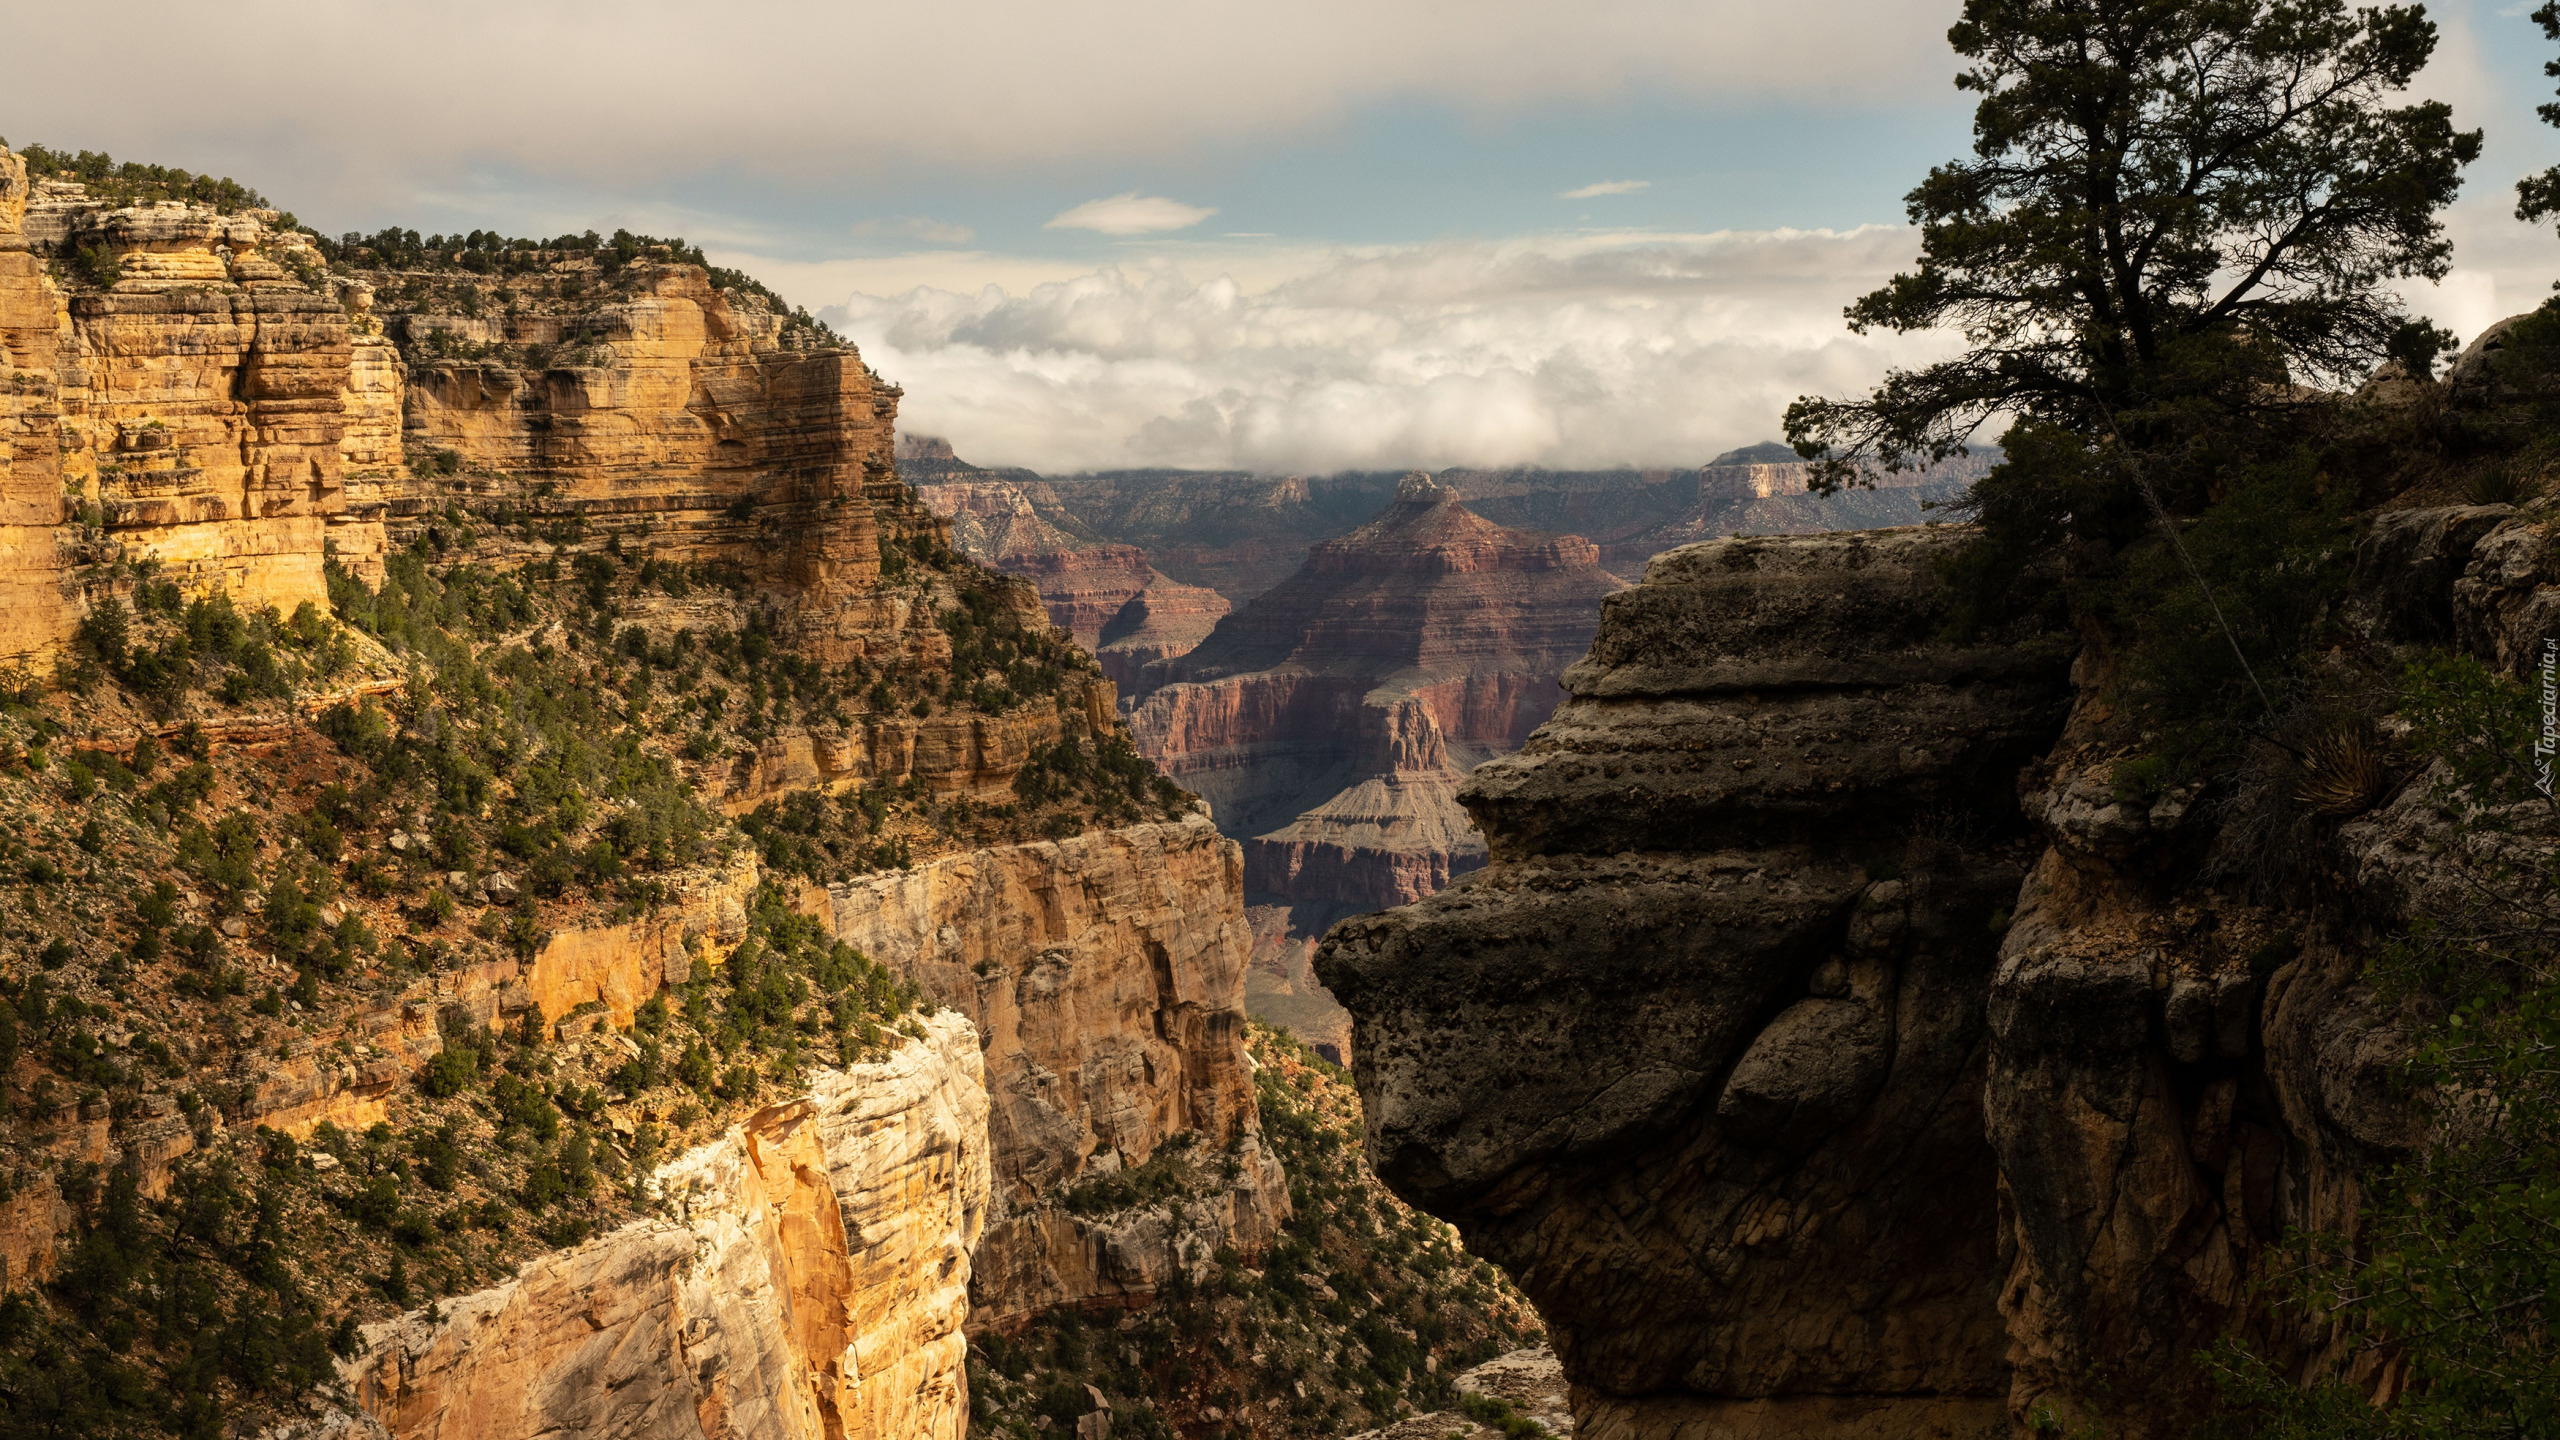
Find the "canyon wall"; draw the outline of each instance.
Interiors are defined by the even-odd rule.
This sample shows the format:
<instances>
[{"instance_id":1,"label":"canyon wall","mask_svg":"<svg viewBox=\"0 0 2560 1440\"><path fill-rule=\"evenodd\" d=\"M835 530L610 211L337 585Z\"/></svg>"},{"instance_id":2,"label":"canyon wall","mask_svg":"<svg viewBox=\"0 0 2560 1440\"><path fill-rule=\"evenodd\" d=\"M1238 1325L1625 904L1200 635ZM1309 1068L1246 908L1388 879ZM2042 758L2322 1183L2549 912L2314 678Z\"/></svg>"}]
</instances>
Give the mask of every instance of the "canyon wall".
<instances>
[{"instance_id":1,"label":"canyon wall","mask_svg":"<svg viewBox=\"0 0 2560 1440\"><path fill-rule=\"evenodd\" d=\"M881 1063L820 1072L805 1094L757 1112L720 1139L661 1167L653 1179L671 1214L538 1259L509 1282L366 1328L367 1351L341 1367L358 1406L396 1440L526 1440L568 1432L629 1437L806 1437L810 1440L959 1440L968 1426L964 1323L973 1249L989 1210L987 1114L975 1031L948 1011Z\"/></svg>"},{"instance_id":2,"label":"canyon wall","mask_svg":"<svg viewBox=\"0 0 2560 1440\"><path fill-rule=\"evenodd\" d=\"M1215 591L1174 581L1155 570L1138 546L1095 541L1080 525L1074 534L1042 517L1042 502L1056 514L1057 500L1044 481L969 467L953 458L946 443L911 445L914 456L900 462L913 471L922 503L950 524L954 544L979 563L1033 581L1052 622L1101 660L1105 674L1125 689L1135 685L1148 662L1180 656L1198 644L1230 607Z\"/></svg>"},{"instance_id":3,"label":"canyon wall","mask_svg":"<svg viewBox=\"0 0 2560 1440\"><path fill-rule=\"evenodd\" d=\"M1469 513L1455 492L1418 473L1407 477L1395 503L1367 526L1313 547L1299 573L1226 619L1192 653L1149 668L1131 722L1143 753L1213 802L1222 827L1247 842L1247 888L1297 899L1350 903L1417 898L1392 878L1399 870L1463 868L1475 855L1441 849L1449 834L1464 834L1445 796L1476 759L1517 747L1554 707L1553 679L1588 645L1599 598L1619 587L1584 540L1505 530ZM1391 793L1414 823L1411 836L1350 834ZM1371 781L1379 794L1347 799L1339 827L1306 817L1327 799ZM1348 888L1298 880L1310 866L1340 873ZM1304 832L1281 840L1265 833L1294 823ZM1355 879L1368 856L1377 874Z\"/></svg>"},{"instance_id":4,"label":"canyon wall","mask_svg":"<svg viewBox=\"0 0 2560 1440\"><path fill-rule=\"evenodd\" d=\"M1567 701L1520 753L1480 767L1461 793L1489 841L1492 865L1418 904L1342 924L1324 942L1317 971L1352 1013L1371 1161L1398 1193L1461 1226L1471 1247L1503 1264L1539 1306L1575 1388L1577 1433L1590 1436L1977 1436L2004 1432L2009 1381L1993 1214L1999 1176L1981 1125L1996 922L2028 866L2006 777L2047 745L2064 720L2068 641L2027 632L1958 645L1939 640L1934 564L1961 536L1915 530L1700 544L1657 557L1640 587L1608 598L1590 656L1566 673Z\"/></svg>"},{"instance_id":5,"label":"canyon wall","mask_svg":"<svg viewBox=\"0 0 2560 1440\"><path fill-rule=\"evenodd\" d=\"M971 1018L984 1037L995 1189L985 1239L977 1249L976 1323L1010 1326L1057 1305L1141 1303L1178 1271L1199 1272L1222 1244L1259 1254L1289 1210L1278 1164L1261 1143L1244 1050L1243 973L1250 941L1240 906L1238 849L1202 817L1084 834L1058 842L980 850L829 888L823 903L838 935L918 984L926 997ZM1068 1203L1076 1187L1152 1163L1187 1171L1180 1200L1103 1213Z\"/></svg>"},{"instance_id":6,"label":"canyon wall","mask_svg":"<svg viewBox=\"0 0 2560 1440\"><path fill-rule=\"evenodd\" d=\"M11 373L0 407L7 485L0 492L0 571L8 577L0 653L28 663L55 654L88 610L87 595L116 557L152 562L193 591L221 588L252 604L327 604L322 551L331 544L360 569L381 551L379 527L362 506L350 506L343 455L356 346L338 300L304 282L318 258L302 235L270 228L271 212L224 215L174 202L112 210L87 202L79 186L31 179L18 156L0 157L0 353ZM75 287L40 252L86 251L100 268Z\"/></svg>"},{"instance_id":7,"label":"canyon wall","mask_svg":"<svg viewBox=\"0 0 2560 1440\"><path fill-rule=\"evenodd\" d=\"M1053 691L978 705L942 619L965 604L982 625L1048 642L1048 613L1032 580L984 573L951 555L951 530L899 478L893 453L897 390L821 329L669 255L553 251L500 277L441 262L404 270L341 254L335 270L272 213L177 204L112 209L65 181L29 182L14 157L0 156L0 334L11 376L0 397L0 582L15 587L0 650L34 660L60 651L95 600L132 590L142 560L195 596L220 589L249 604L329 606L323 552L376 581L392 548L511 569L615 577L614 642L759 633L841 685L845 701L773 719L679 763L704 797L735 815L796 794L913 781L923 801L1010 806L1015 776L1037 748L1070 737L1090 746L1119 728L1112 683L1073 663ZM843 921L844 933L991 1027L988 1054L1008 1102L992 1148L1005 1170L978 1290L981 1321L1012 1324L1055 1304L1142 1299L1177 1267L1197 1269L1222 1245L1259 1249L1288 1204L1275 1164L1259 1145L1241 1049L1242 955L1234 849L1204 823L1134 828L943 858L855 883L882 911ZM227 1129L363 1130L461 1025L510 1024L532 1011L567 1045L613 1048L645 999L686 978L694 943L734 944L761 875L745 854L729 870L692 876L641 919L560 924L535 955L443 967L411 985L360 984L356 1003L219 1082L223 1103L183 1116L163 1096L134 1115L84 1117L68 1142L105 1161L136 1157L155 1192L177 1161ZM1158 1158L1198 1170L1179 1204L1146 1214L1068 1212L1065 1190ZM47 1183L21 1194L0 1234L11 1276L43 1272L71 1215ZM311 741L306 715L213 716L205 734L287 747ZM1158 647L1186 598L1164 580L1158 617L1125 627ZM969 959L957 972L928 955L954 924L969 931ZM1094 642L1143 584L1076 618ZM1029 896L1053 907L1025 929L1004 918ZM970 965L1020 981L1001 1005ZM891 705L864 696L872 679L905 686ZM688 722L672 697L651 728Z\"/></svg>"},{"instance_id":8,"label":"canyon wall","mask_svg":"<svg viewBox=\"0 0 2560 1440\"><path fill-rule=\"evenodd\" d=\"M1962 532L1917 530L1694 545L1656 558L1640 588L1613 598L1569 700L1520 753L1479 768L1461 796L1487 833L1493 864L1425 902L1337 927L1316 967L1353 1014L1371 1160L1400 1194L1456 1223L1538 1301L1574 1387L1577 1433L1598 1437L2188 1435L2215 1405L2210 1347L2239 1336L2287 1375L2342 1375L2387 1400L2397 1383L2389 1357L2267 1298L2286 1232L2351 1227L2369 1177L2424 1139L2425 1117L2393 1079L2409 1045L2401 1011L2360 979L2374 931L2408 918L2418 895L2455 888L2430 775L2398 773L2330 825L2330 901L2290 901L2260 825L2285 788L2212 807L2193 783L2148 793L2120 783L2145 741L2113 698L2113 658L2056 627L1946 641L1931 564ZM2350 622L2384 656L2449 643L2516 677L2560 620L2551 502L2382 513L2359 544Z\"/></svg>"}]
</instances>

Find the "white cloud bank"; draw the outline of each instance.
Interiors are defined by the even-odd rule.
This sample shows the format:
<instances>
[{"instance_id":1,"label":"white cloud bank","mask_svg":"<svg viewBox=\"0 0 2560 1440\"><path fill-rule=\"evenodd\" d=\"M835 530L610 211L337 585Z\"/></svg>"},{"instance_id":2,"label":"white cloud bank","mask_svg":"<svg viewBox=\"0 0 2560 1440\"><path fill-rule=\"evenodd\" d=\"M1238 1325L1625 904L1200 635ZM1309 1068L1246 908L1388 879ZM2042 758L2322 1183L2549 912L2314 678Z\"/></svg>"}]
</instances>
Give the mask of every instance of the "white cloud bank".
<instances>
[{"instance_id":1,"label":"white cloud bank","mask_svg":"<svg viewBox=\"0 0 2560 1440\"><path fill-rule=\"evenodd\" d=\"M1916 236L1901 226L1850 231L1536 237L1503 243L1443 243L1369 252L1237 257L1266 278L1251 288L1199 264L1166 259L1034 283L857 295L823 313L860 344L869 362L906 388L901 421L912 432L947 436L966 459L1059 471L1144 465L1300 470L1534 463L1561 467L1698 463L1725 448L1776 437L1784 406L1801 393L1849 394L1872 383L1887 367L1940 354L1938 340L1847 335L1840 307L1913 257Z\"/></svg>"},{"instance_id":2,"label":"white cloud bank","mask_svg":"<svg viewBox=\"0 0 2560 1440\"><path fill-rule=\"evenodd\" d=\"M1576 200L1634 193L1649 188L1651 183L1648 179L1598 182L1562 192L1558 198Z\"/></svg>"},{"instance_id":3,"label":"white cloud bank","mask_svg":"<svg viewBox=\"0 0 2560 1440\"><path fill-rule=\"evenodd\" d=\"M1214 207L1199 207L1162 197L1144 196L1132 191L1074 206L1047 221L1044 229L1084 229L1116 237L1172 232L1192 227L1218 213Z\"/></svg>"}]
</instances>

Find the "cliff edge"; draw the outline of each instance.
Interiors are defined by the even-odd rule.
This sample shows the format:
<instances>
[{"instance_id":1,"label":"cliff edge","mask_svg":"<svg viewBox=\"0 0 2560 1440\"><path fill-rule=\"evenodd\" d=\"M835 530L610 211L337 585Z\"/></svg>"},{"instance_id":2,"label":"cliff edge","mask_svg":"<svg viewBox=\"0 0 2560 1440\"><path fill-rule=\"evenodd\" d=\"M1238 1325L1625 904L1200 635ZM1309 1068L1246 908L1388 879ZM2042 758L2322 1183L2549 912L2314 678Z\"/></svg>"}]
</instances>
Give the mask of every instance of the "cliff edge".
<instances>
[{"instance_id":1,"label":"cliff edge","mask_svg":"<svg viewBox=\"0 0 2560 1440\"><path fill-rule=\"evenodd\" d=\"M1960 646L1940 640L1934 564L1962 535L1926 529L1708 542L1657 556L1640 587L1609 597L1590 656L1565 674L1568 699L1518 754L1483 765L1460 794L1485 831L1493 864L1419 904L1338 925L1319 950L1318 973L1352 1011L1370 1154L1382 1177L1509 1270L1542 1311L1575 1390L1578 1435L1988 1435L2005 1429L2008 1378L1999 1302L1995 1156L1981 1129L1998 924L2032 858L2006 779L2053 740L2068 709L2069 642L2032 628Z\"/></svg>"}]
</instances>

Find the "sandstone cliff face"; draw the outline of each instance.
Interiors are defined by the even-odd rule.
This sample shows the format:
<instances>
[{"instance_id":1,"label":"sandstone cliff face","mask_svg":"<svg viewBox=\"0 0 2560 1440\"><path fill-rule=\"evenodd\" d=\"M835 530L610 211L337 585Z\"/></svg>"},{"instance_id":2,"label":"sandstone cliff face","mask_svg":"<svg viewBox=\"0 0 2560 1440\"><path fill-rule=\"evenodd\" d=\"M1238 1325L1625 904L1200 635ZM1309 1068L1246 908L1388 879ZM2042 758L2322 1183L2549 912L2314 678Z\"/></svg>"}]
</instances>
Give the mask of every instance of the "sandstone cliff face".
<instances>
[{"instance_id":1,"label":"sandstone cliff face","mask_svg":"<svg viewBox=\"0 0 2560 1440\"><path fill-rule=\"evenodd\" d=\"M1261 1144L1243 1047L1243 969L1250 940L1241 911L1236 847L1201 818L1082 835L1062 842L974 851L831 889L824 898L837 935L921 985L924 995L971 1018L984 1038L996 1196L978 1257L975 1302L979 1322L1008 1326L1059 1304L1142 1301L1178 1270L1197 1271L1222 1243L1258 1253L1289 1208L1278 1166ZM1203 1192L1176 1204L1113 1214L1081 1214L1059 1202L1075 1186L1155 1161L1169 1147L1216 1154Z\"/></svg>"},{"instance_id":2,"label":"sandstone cliff face","mask_svg":"<svg viewBox=\"0 0 2560 1440\"><path fill-rule=\"evenodd\" d=\"M2228 822L2191 788L2137 797L2115 780L2132 740L2110 708L2108 656L2082 654L2066 721L2060 639L2025 633L1962 649L1935 640L1927 557L1959 537L1913 531L1698 545L1657 558L1640 589L1615 597L1569 701L1519 755L1480 768L1463 797L1488 833L1494 865L1425 903L1338 927L1316 967L1354 1013L1357 1063L1379 1172L1512 1270L1552 1324L1586 1435L1991 1435L2083 1426L2140 1438L2188 1434L2214 1398L2205 1352L2234 1334L2301 1374L2343 1373L2387 1397L2390 1365L2259 1293L2286 1230L2349 1228L2367 1175L2425 1139L2425 1119L2392 1079L2410 1044L2399 1013L2358 980L2372 933L2455 881L2435 857L2443 826L2427 775L2408 775L2333 835L2341 903L2291 910L2268 877L2215 869ZM2354 622L2376 648L2451 643L2516 676L2560 618L2549 502L2381 514L2359 548Z\"/></svg>"},{"instance_id":3,"label":"sandstone cliff face","mask_svg":"<svg viewBox=\"0 0 2560 1440\"><path fill-rule=\"evenodd\" d=\"M572 1433L624 1437L807 1437L811 1440L959 1440L968 1415L964 1335L971 1251L989 1209L986 1107L975 1034L963 1018L945 1012L883 1063L821 1073L806 1095L758 1112L723 1138L662 1168L654 1179L674 1213L539 1259L508 1283L368 1328L369 1351L343 1368L360 1407L392 1437L504 1440Z\"/></svg>"},{"instance_id":4,"label":"sandstone cliff face","mask_svg":"<svg viewBox=\"0 0 2560 1440\"><path fill-rule=\"evenodd\" d=\"M269 229L264 211L229 216L172 202L110 211L86 202L77 186L51 184L31 198L22 160L0 156L0 353L14 374L0 407L7 485L0 493L0 563L10 588L0 652L31 659L57 650L86 612L87 567L116 556L154 561L193 592L221 588L250 604L327 603L320 564L331 540L359 567L380 553L379 529L348 503L343 456L353 349L346 312L298 278L316 257L301 236ZM109 260L116 272L105 290L67 284L38 251L78 247Z\"/></svg>"},{"instance_id":5,"label":"sandstone cliff face","mask_svg":"<svg viewBox=\"0 0 2560 1440\"><path fill-rule=\"evenodd\" d=\"M734 564L807 617L820 638L832 638L840 606L872 589L880 577L880 539L902 528L873 511L903 501L891 456L897 389L877 378L851 349L786 348L778 316L740 308L695 265L646 266L622 294L567 310L488 319L409 313L391 321L408 360L405 444L412 454L443 454L460 475L416 477L391 507L394 516L422 514L453 499L500 499L527 516L575 516L599 533L646 527L655 554ZM501 359L442 358L452 350L492 347ZM534 360L565 342L573 351Z\"/></svg>"},{"instance_id":6,"label":"sandstone cliff face","mask_svg":"<svg viewBox=\"0 0 2560 1440\"><path fill-rule=\"evenodd\" d=\"M1960 537L1917 530L1695 545L1655 559L1642 586L1609 598L1590 657L1565 675L1569 699L1519 754L1484 765L1460 794L1487 834L1493 865L1418 904L1336 927L1316 969L1350 1010L1372 1162L1398 1192L1458 1225L1538 1303L1575 1388L1578 1435L1988 1435L2005 1430L2009 1374L1999 1305L1995 1154L1981 1134L1996 914L2010 902L2026 866L2005 781L2062 723L2067 645L2032 633L1964 647L1938 642L1933 562Z\"/></svg>"}]
</instances>

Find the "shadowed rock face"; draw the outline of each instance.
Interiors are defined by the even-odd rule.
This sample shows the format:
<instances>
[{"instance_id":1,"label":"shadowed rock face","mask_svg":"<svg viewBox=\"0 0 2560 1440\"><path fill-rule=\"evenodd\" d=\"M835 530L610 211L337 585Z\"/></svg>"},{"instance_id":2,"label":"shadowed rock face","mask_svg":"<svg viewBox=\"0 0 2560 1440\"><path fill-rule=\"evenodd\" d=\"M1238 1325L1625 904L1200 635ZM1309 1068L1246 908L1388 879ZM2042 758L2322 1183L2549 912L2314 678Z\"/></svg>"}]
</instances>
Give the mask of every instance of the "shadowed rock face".
<instances>
[{"instance_id":1,"label":"shadowed rock face","mask_svg":"<svg viewBox=\"0 0 2560 1440\"><path fill-rule=\"evenodd\" d=\"M1656 558L1642 586L1609 598L1590 657L1566 673L1567 701L1519 754L1485 764L1458 795L1483 827L1494 863L1422 903L1338 925L1318 952L1317 971L1350 1010L1372 1162L1399 1194L1456 1223L1536 1300L1576 1389L1579 1433L1602 1436L1991 1434L2005 1427L2009 1380L1995 1247L1998 1176L1982 1124L1994 927L2026 870L2009 776L2052 741L2066 706L2067 644L2036 632L1944 645L1932 566L1959 535L1910 530L1699 544Z\"/></svg>"}]
</instances>

